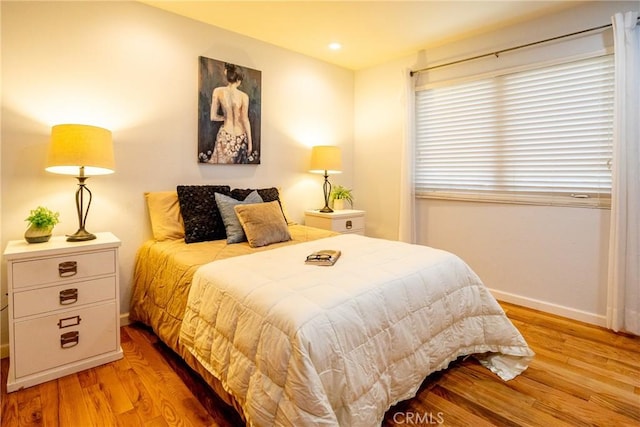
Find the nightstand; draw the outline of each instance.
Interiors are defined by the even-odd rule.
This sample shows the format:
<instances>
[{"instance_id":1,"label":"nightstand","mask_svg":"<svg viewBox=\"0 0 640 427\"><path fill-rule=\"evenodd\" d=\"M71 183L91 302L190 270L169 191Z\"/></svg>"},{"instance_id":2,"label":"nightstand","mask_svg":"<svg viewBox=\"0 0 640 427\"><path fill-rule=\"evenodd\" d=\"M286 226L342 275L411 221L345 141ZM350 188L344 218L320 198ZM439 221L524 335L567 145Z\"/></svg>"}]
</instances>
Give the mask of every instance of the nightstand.
<instances>
[{"instance_id":1,"label":"nightstand","mask_svg":"<svg viewBox=\"0 0 640 427\"><path fill-rule=\"evenodd\" d=\"M119 268L118 257L119 239L110 233L97 233L94 240L79 242L67 242L65 236L55 236L47 243L29 244L23 240L10 241L4 253L7 263L9 309L8 318L9 326L10 364L6 391L11 392L122 358L123 354L120 344L119 313Z\"/></svg>"},{"instance_id":2,"label":"nightstand","mask_svg":"<svg viewBox=\"0 0 640 427\"><path fill-rule=\"evenodd\" d=\"M359 210L339 210L329 213L324 213L317 210L307 210L305 213L305 225L318 228L335 231L341 233L351 233L364 235L365 229L365 211Z\"/></svg>"}]
</instances>

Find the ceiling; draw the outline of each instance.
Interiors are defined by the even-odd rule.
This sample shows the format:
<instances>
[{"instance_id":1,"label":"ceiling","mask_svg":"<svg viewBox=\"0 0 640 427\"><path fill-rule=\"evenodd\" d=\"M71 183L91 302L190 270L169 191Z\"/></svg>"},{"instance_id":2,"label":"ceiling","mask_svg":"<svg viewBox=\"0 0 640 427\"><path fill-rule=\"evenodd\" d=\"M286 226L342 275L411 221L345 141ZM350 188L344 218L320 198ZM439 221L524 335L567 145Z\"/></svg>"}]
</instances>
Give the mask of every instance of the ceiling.
<instances>
[{"instance_id":1,"label":"ceiling","mask_svg":"<svg viewBox=\"0 0 640 427\"><path fill-rule=\"evenodd\" d=\"M203 0L195 1L141 0L146 4L260 40L331 63L353 70L365 68L414 53L420 50L469 37L551 13L575 5L576 1L505 0L499 1L460 1L456 0L438 1L376 1L366 0L344 1L315 1L311 0L285 1L209 1ZM336 51L327 48L330 42L339 42L343 47Z\"/></svg>"}]
</instances>

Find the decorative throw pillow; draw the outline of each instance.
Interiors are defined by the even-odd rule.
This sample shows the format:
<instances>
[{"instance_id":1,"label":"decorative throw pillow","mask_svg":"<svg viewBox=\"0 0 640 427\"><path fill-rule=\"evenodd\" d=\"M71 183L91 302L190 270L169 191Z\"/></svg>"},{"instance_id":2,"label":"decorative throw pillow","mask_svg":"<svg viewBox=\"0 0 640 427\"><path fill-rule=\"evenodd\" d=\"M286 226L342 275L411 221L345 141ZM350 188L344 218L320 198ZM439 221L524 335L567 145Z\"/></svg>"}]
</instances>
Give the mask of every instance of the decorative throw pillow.
<instances>
[{"instance_id":1,"label":"decorative throw pillow","mask_svg":"<svg viewBox=\"0 0 640 427\"><path fill-rule=\"evenodd\" d=\"M234 209L236 205L241 204L262 203L263 201L257 191L254 191L249 193L244 200L237 200L232 197L217 193L215 195L216 202L224 224L226 229L227 243L237 243L247 240L241 224Z\"/></svg>"},{"instance_id":2,"label":"decorative throw pillow","mask_svg":"<svg viewBox=\"0 0 640 427\"><path fill-rule=\"evenodd\" d=\"M175 240L184 238L184 224L180 209L177 192L175 191L163 191L159 192L145 192L144 195L147 203L151 224L154 239L158 241L171 240Z\"/></svg>"},{"instance_id":3,"label":"decorative throw pillow","mask_svg":"<svg viewBox=\"0 0 640 427\"><path fill-rule=\"evenodd\" d=\"M215 197L215 193L230 195L230 186L204 185L181 185L177 187L177 191L180 207L184 222L185 236L185 242L190 243L223 239L226 237L226 230L216 203Z\"/></svg>"},{"instance_id":4,"label":"decorative throw pillow","mask_svg":"<svg viewBox=\"0 0 640 427\"><path fill-rule=\"evenodd\" d=\"M239 200L244 200L252 191L257 191L260 196L264 202L269 202L279 200L279 193L277 188L271 187L272 188L252 189L241 189L235 188L231 190L231 196Z\"/></svg>"},{"instance_id":5,"label":"decorative throw pillow","mask_svg":"<svg viewBox=\"0 0 640 427\"><path fill-rule=\"evenodd\" d=\"M258 247L289 240L291 239L287 225L278 202L273 201L256 204L236 205L234 208L251 247Z\"/></svg>"}]
</instances>

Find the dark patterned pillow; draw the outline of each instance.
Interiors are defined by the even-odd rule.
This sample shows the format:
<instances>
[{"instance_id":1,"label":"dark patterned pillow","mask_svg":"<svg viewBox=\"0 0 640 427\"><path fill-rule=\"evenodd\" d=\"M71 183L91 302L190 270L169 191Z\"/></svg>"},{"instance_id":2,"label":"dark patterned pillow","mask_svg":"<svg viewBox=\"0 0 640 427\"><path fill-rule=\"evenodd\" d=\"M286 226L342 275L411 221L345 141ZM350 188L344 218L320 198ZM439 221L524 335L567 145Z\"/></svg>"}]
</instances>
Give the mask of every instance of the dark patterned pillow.
<instances>
[{"instance_id":1,"label":"dark patterned pillow","mask_svg":"<svg viewBox=\"0 0 640 427\"><path fill-rule=\"evenodd\" d=\"M244 200L252 191L257 191L260 196L264 202L279 201L279 191L275 186L270 188L256 189L235 189L231 190L231 197L232 197L238 200Z\"/></svg>"},{"instance_id":2,"label":"dark patterned pillow","mask_svg":"<svg viewBox=\"0 0 640 427\"><path fill-rule=\"evenodd\" d=\"M178 198L183 219L185 231L185 242L190 243L222 239L226 238L226 234L225 227L218 209L215 197L215 193L227 195L231 194L229 186L206 185L181 185L177 187Z\"/></svg>"},{"instance_id":3,"label":"dark patterned pillow","mask_svg":"<svg viewBox=\"0 0 640 427\"><path fill-rule=\"evenodd\" d=\"M257 191L261 198L266 203L273 201L278 201L280 207L284 217L287 221L286 215L283 208L282 203L279 198L279 190L275 186L270 188L254 189L235 189L231 190L231 197L232 197L238 200L244 200L252 191Z\"/></svg>"}]
</instances>

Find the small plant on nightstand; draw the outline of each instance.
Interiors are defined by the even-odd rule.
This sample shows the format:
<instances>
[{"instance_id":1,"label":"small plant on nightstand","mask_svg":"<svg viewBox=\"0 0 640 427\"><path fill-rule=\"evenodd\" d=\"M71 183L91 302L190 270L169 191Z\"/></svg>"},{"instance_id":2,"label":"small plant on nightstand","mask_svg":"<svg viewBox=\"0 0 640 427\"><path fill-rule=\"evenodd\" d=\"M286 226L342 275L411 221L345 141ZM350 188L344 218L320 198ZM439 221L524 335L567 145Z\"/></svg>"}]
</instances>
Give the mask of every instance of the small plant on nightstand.
<instances>
[{"instance_id":1,"label":"small plant on nightstand","mask_svg":"<svg viewBox=\"0 0 640 427\"><path fill-rule=\"evenodd\" d=\"M47 242L50 238L54 227L59 221L59 213L42 206L39 206L35 209L30 211L30 215L25 219L30 225L26 231L24 236L26 241L29 243L38 243Z\"/></svg>"},{"instance_id":2,"label":"small plant on nightstand","mask_svg":"<svg viewBox=\"0 0 640 427\"><path fill-rule=\"evenodd\" d=\"M333 201L333 208L336 210L342 210L346 207L344 205L345 201L348 202L351 207L353 207L353 199L352 190L344 187L340 185L335 185L331 191L331 198Z\"/></svg>"}]
</instances>

